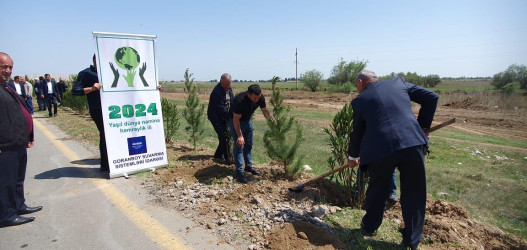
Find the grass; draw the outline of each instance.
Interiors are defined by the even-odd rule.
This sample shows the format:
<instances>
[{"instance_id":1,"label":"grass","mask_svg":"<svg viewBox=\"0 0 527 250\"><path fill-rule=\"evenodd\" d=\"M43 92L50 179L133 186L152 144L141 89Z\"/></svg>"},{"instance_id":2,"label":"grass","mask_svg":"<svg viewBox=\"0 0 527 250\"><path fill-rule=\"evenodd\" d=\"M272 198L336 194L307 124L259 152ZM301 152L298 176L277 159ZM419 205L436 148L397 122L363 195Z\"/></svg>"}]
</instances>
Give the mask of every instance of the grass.
<instances>
[{"instance_id":1,"label":"grass","mask_svg":"<svg viewBox=\"0 0 527 250\"><path fill-rule=\"evenodd\" d=\"M454 142L437 136L431 138L433 153L427 157L427 171L428 191L434 198L442 198L460 204L469 210L472 216L478 220L498 226L506 231L520 236L527 240L527 211L525 207L527 203L527 197L525 193L527 189L527 161L524 154L509 150L505 151L495 147L478 145L478 141ZM466 136L464 132L459 132L459 137ZM457 137L455 132L450 136Z\"/></svg>"},{"instance_id":2,"label":"grass","mask_svg":"<svg viewBox=\"0 0 527 250\"><path fill-rule=\"evenodd\" d=\"M431 134L431 154L426 158L428 191L434 198L442 198L459 204L467 208L472 216L478 220L498 226L505 231L527 239L527 194L527 164L526 155L510 150L503 150L503 145L526 149L527 141L518 139L508 139L495 136L483 136L455 130L444 129ZM327 143L327 137L321 129L329 124L335 113L326 111L300 110L293 110L293 114L298 118L303 128L304 142L299 149L300 155L304 155L304 163L312 166L314 175L319 175L330 170L326 161L331 151ZM328 221L333 224L351 245L357 244L375 249L384 247L392 248L400 242L400 236L393 222L385 221L375 237L364 240L353 230L359 228L362 211L344 208L343 212L330 216ZM96 145L98 137L96 127L90 119L82 116L66 114L51 120L73 137L80 138ZM271 161L266 155L262 140L263 133L267 128L261 112L257 110L254 119L254 136L253 159L255 163L266 163ZM207 121L203 138L198 145L210 149L211 154L217 144L216 133ZM184 127L188 124L181 118L181 126L174 138L178 144L189 139ZM243 90L251 83L235 83L235 93ZM203 82L202 89L211 88L216 84ZM184 106L183 101L175 101L181 111ZM177 159L172 159L169 154L170 161L178 166ZM508 160L500 160L495 156L505 156ZM266 88L266 83L261 83L262 87ZM385 240L393 245L385 245ZM471 84L467 89L475 87ZM480 153L475 153L477 148ZM451 85L445 85L452 89Z\"/></svg>"}]
</instances>

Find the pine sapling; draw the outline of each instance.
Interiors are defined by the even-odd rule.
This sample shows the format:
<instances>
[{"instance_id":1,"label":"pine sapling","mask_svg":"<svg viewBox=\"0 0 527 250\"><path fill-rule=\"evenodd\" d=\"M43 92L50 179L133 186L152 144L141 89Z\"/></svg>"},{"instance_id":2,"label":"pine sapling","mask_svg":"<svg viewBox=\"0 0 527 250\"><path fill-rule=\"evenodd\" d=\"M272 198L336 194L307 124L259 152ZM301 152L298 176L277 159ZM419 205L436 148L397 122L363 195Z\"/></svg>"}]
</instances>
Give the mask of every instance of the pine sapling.
<instances>
[{"instance_id":1,"label":"pine sapling","mask_svg":"<svg viewBox=\"0 0 527 250\"><path fill-rule=\"evenodd\" d=\"M183 111L183 116L188 124L185 128L186 131L190 133L189 142L192 142L195 150L197 149L197 142L201 137L205 129L203 128L205 120L204 113L205 106L200 101L197 91L196 86L193 81L192 74L189 73L189 69L186 69L184 77L185 77L185 92L187 92L188 96L185 103L186 107Z\"/></svg>"},{"instance_id":2,"label":"pine sapling","mask_svg":"<svg viewBox=\"0 0 527 250\"><path fill-rule=\"evenodd\" d=\"M283 97L280 90L276 85L276 82L280 79L277 77L273 77L272 81L273 91L272 97L270 102L273 107L273 115L266 121L269 128L264 134L263 139L264 144L267 153L270 158L276 161L284 168L285 176L288 179L293 179L301 173L301 157L297 157L297 151L302 141L302 130L300 126L293 116L290 113L290 107L283 104ZM296 132L296 136L291 134ZM294 140L289 139L294 136ZM294 126L295 131L291 130Z\"/></svg>"}]
</instances>

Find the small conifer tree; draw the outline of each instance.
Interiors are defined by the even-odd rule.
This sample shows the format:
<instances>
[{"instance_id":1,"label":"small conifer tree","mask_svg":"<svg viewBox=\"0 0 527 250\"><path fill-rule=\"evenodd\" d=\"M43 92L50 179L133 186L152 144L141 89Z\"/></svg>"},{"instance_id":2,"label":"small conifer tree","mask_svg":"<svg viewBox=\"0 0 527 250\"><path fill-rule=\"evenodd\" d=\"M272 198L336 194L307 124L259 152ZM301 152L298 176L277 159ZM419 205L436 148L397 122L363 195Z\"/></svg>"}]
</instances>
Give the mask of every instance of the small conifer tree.
<instances>
[{"instance_id":1,"label":"small conifer tree","mask_svg":"<svg viewBox=\"0 0 527 250\"><path fill-rule=\"evenodd\" d=\"M279 163L284 169L286 179L293 179L299 175L301 171L301 157L297 157L297 150L302 140L302 129L294 117L290 113L290 107L283 104L283 97L280 90L276 85L276 82L280 79L277 77L273 77L272 84L273 93L270 102L273 107L273 115L267 121L269 129L264 133L263 140L268 156ZM296 130L296 135L290 135L292 132L293 125ZM289 139L294 136L294 140Z\"/></svg>"},{"instance_id":2,"label":"small conifer tree","mask_svg":"<svg viewBox=\"0 0 527 250\"><path fill-rule=\"evenodd\" d=\"M189 142L192 142L195 150L197 149L197 142L203 134L204 130L203 126L205 121L204 112L205 106L200 101L197 91L196 86L193 81L192 74L189 73L189 69L186 69L184 77L185 77L185 92L189 94L185 103L186 107L183 111L183 116L188 124L185 128L186 131L190 133Z\"/></svg>"},{"instance_id":3,"label":"small conifer tree","mask_svg":"<svg viewBox=\"0 0 527 250\"><path fill-rule=\"evenodd\" d=\"M176 132L180 125L180 121L179 112L177 109L177 105L169 100L165 98L162 98L161 103L162 107L163 119L165 134L165 142L171 142Z\"/></svg>"}]
</instances>

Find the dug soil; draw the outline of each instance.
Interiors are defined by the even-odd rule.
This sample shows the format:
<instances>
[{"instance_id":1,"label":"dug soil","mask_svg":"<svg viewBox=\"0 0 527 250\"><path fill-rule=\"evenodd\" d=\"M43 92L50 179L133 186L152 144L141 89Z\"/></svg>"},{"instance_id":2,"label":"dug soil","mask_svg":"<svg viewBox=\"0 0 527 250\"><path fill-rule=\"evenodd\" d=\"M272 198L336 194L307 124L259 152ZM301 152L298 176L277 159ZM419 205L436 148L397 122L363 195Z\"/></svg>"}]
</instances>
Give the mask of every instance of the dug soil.
<instances>
[{"instance_id":1,"label":"dug soil","mask_svg":"<svg viewBox=\"0 0 527 250\"><path fill-rule=\"evenodd\" d=\"M283 178L281 170L272 164L255 165L263 174L259 176L249 176L249 184L239 184L233 177L233 167L212 159L212 155L203 150L196 152L190 152L184 147L169 147L170 154L176 155L183 165L175 168L161 169L144 181L143 185L155 198L153 202L179 211L202 227L221 238L221 242L229 243L238 249L354 249L349 243L363 241L363 235L353 239L341 237L341 229L324 222L324 217L330 214L339 212L342 208L349 205L349 197L341 188L327 181L305 188L301 193L294 193L287 190L295 184ZM427 249L448 249L454 246L459 249L527 249L527 241L508 234L495 227L472 220L464 208L442 200L432 200L428 198L422 248ZM403 226L400 205L397 204L385 212L385 220L393 220ZM305 175L294 183L301 183L306 181L313 176Z\"/></svg>"}]
</instances>

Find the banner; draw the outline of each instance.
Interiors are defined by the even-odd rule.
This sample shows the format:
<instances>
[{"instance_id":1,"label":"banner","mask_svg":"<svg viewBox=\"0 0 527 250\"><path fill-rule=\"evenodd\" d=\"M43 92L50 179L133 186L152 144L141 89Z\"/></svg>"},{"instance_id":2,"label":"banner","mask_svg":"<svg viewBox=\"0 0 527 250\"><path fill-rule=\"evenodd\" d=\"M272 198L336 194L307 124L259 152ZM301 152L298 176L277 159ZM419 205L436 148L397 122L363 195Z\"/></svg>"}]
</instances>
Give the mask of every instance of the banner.
<instances>
[{"instance_id":1,"label":"banner","mask_svg":"<svg viewBox=\"0 0 527 250\"><path fill-rule=\"evenodd\" d=\"M165 143L160 94L157 89L158 83L155 36L144 35L93 32L96 49L97 69L99 81L102 86L101 93L101 101L110 172L110 178L118 177L145 170L168 166L168 162Z\"/></svg>"}]
</instances>

